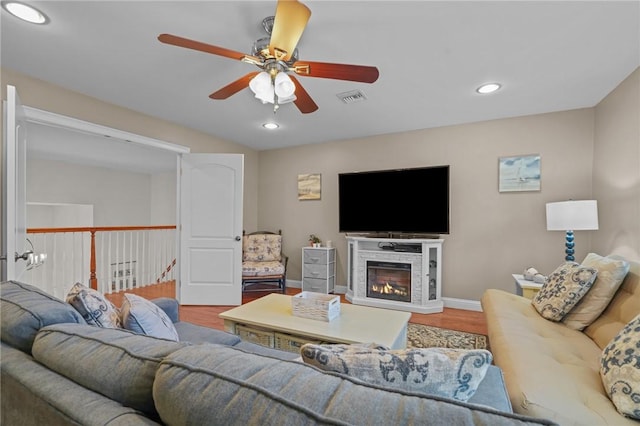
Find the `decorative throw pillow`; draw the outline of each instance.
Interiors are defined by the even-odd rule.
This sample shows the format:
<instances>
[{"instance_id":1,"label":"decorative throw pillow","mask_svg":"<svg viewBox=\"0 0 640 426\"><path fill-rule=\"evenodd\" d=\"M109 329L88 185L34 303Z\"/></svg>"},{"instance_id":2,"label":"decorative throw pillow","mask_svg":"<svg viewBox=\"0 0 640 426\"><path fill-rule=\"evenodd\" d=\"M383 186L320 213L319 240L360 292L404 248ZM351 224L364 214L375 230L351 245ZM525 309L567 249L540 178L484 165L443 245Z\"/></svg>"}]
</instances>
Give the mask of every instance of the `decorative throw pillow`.
<instances>
[{"instance_id":1,"label":"decorative throw pillow","mask_svg":"<svg viewBox=\"0 0 640 426\"><path fill-rule=\"evenodd\" d=\"M582 263L582 266L597 269L597 276L592 287L567 315L561 321L569 327L577 330L581 330L590 325L606 308L617 291L629 270L629 263L623 260L604 257L594 253L589 253Z\"/></svg>"},{"instance_id":2,"label":"decorative throw pillow","mask_svg":"<svg viewBox=\"0 0 640 426\"><path fill-rule=\"evenodd\" d=\"M593 268L584 267L575 262L566 262L558 267L547 279L540 290L532 301L534 308L545 318L552 321L560 321L580 300L589 290L593 284L597 274L597 270Z\"/></svg>"},{"instance_id":3,"label":"decorative throw pillow","mask_svg":"<svg viewBox=\"0 0 640 426\"><path fill-rule=\"evenodd\" d=\"M640 315L638 315L621 330L605 348L602 355L600 373L606 392L618 411L625 416L640 420Z\"/></svg>"},{"instance_id":4,"label":"decorative throw pillow","mask_svg":"<svg viewBox=\"0 0 640 426\"><path fill-rule=\"evenodd\" d=\"M281 261L282 258L281 253L282 236L278 234L257 234L255 235L245 235L243 238L243 261L263 262L272 261Z\"/></svg>"},{"instance_id":5,"label":"decorative throw pillow","mask_svg":"<svg viewBox=\"0 0 640 426\"><path fill-rule=\"evenodd\" d=\"M492 361L492 354L486 350L470 350L439 348L428 348L397 350L380 349L358 345L326 345L304 344L301 349L301 355L305 363L312 365L326 371L330 371L347 375L375 385L453 398L462 401L466 401L473 396Z\"/></svg>"},{"instance_id":6,"label":"decorative throw pillow","mask_svg":"<svg viewBox=\"0 0 640 426\"><path fill-rule=\"evenodd\" d=\"M168 315L159 307L152 302L137 295L125 293L121 311L123 328L141 334L178 341L179 337L176 329Z\"/></svg>"},{"instance_id":7,"label":"decorative throw pillow","mask_svg":"<svg viewBox=\"0 0 640 426\"><path fill-rule=\"evenodd\" d=\"M103 294L80 283L76 283L70 290L67 295L66 301L74 307L82 316L86 322L90 325L108 328L122 328L120 317L118 310Z\"/></svg>"}]
</instances>

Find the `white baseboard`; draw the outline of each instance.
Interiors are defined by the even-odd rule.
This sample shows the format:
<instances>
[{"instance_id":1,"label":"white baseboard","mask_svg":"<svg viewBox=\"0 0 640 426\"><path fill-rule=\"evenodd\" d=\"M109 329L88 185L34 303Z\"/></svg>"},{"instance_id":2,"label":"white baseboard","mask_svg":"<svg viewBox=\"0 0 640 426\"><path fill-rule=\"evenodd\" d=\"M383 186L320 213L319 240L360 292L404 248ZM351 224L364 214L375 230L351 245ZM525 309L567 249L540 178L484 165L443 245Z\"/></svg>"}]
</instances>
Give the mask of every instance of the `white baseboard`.
<instances>
[{"instance_id":1,"label":"white baseboard","mask_svg":"<svg viewBox=\"0 0 640 426\"><path fill-rule=\"evenodd\" d=\"M483 311L481 305L480 301L474 300L451 298L443 297L444 307L450 308L466 310L482 312Z\"/></svg>"},{"instance_id":2,"label":"white baseboard","mask_svg":"<svg viewBox=\"0 0 640 426\"><path fill-rule=\"evenodd\" d=\"M444 307L457 309L475 311L482 312L480 301L474 300L442 297ZM302 289L302 280L291 280L287 279L286 286L289 288L295 288ZM334 294L346 294L347 288L346 286L335 286Z\"/></svg>"},{"instance_id":3,"label":"white baseboard","mask_svg":"<svg viewBox=\"0 0 640 426\"><path fill-rule=\"evenodd\" d=\"M294 288L301 289L302 287L302 281L298 280L291 280L287 279L286 283L286 287L289 288ZM347 290L347 286L340 286L336 285L334 288L333 294L346 294Z\"/></svg>"},{"instance_id":4,"label":"white baseboard","mask_svg":"<svg viewBox=\"0 0 640 426\"><path fill-rule=\"evenodd\" d=\"M298 280L293 280L287 279L286 282L286 287L289 288L297 288L301 289L302 287L302 281Z\"/></svg>"},{"instance_id":5,"label":"white baseboard","mask_svg":"<svg viewBox=\"0 0 640 426\"><path fill-rule=\"evenodd\" d=\"M334 288L334 294L346 294L348 289L346 285L344 286L340 286L336 285Z\"/></svg>"}]
</instances>

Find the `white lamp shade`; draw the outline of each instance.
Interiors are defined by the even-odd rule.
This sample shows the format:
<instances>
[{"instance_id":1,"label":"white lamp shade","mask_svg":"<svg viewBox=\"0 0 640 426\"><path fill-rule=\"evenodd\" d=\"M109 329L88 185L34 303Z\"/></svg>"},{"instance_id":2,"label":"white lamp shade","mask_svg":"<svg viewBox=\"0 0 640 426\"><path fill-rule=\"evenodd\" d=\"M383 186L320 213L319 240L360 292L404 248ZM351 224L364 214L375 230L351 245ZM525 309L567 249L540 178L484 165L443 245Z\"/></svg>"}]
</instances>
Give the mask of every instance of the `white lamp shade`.
<instances>
[{"instance_id":1,"label":"white lamp shade","mask_svg":"<svg viewBox=\"0 0 640 426\"><path fill-rule=\"evenodd\" d=\"M295 91L295 86L293 82L289 76L284 72L280 72L276 75L274 84L276 95L280 98L288 98L292 96Z\"/></svg>"},{"instance_id":2,"label":"white lamp shade","mask_svg":"<svg viewBox=\"0 0 640 426\"><path fill-rule=\"evenodd\" d=\"M271 81L271 77L268 73L263 71L250 80L249 85L250 89L256 94L256 98L259 95L266 94L272 86Z\"/></svg>"},{"instance_id":3,"label":"white lamp shade","mask_svg":"<svg viewBox=\"0 0 640 426\"><path fill-rule=\"evenodd\" d=\"M255 97L262 101L264 105L264 103L274 103L274 90L273 86L269 85L266 89L256 93Z\"/></svg>"},{"instance_id":4,"label":"white lamp shade","mask_svg":"<svg viewBox=\"0 0 640 426\"><path fill-rule=\"evenodd\" d=\"M296 94L294 94L288 97L278 97L278 102L280 105L292 102L296 100L298 98L294 95Z\"/></svg>"},{"instance_id":5,"label":"white lamp shade","mask_svg":"<svg viewBox=\"0 0 640 426\"><path fill-rule=\"evenodd\" d=\"M547 230L553 231L598 230L598 221L597 200L571 200L573 201L555 202L546 204L546 210Z\"/></svg>"}]
</instances>

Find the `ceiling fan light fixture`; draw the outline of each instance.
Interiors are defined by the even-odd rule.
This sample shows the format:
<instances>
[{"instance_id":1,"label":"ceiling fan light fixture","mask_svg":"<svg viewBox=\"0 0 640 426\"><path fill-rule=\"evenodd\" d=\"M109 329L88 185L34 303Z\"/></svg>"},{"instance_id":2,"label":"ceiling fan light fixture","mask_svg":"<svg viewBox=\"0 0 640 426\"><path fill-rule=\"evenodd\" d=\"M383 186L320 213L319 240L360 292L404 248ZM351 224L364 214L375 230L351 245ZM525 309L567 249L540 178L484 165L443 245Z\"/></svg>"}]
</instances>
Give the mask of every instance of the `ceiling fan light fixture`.
<instances>
[{"instance_id":1,"label":"ceiling fan light fixture","mask_svg":"<svg viewBox=\"0 0 640 426\"><path fill-rule=\"evenodd\" d=\"M269 87L262 91L255 94L255 97L260 100L261 100L263 104L270 103L274 104L275 100L275 94L273 86L269 86Z\"/></svg>"},{"instance_id":2,"label":"ceiling fan light fixture","mask_svg":"<svg viewBox=\"0 0 640 426\"><path fill-rule=\"evenodd\" d=\"M488 83L482 85L476 89L476 93L477 92L481 94L487 94L492 93L500 89L501 88L501 84L497 83Z\"/></svg>"},{"instance_id":3,"label":"ceiling fan light fixture","mask_svg":"<svg viewBox=\"0 0 640 426\"><path fill-rule=\"evenodd\" d=\"M295 86L293 82L289 76L284 72L280 72L276 75L274 83L275 92L278 97L282 99L291 97L295 91Z\"/></svg>"},{"instance_id":4,"label":"ceiling fan light fixture","mask_svg":"<svg viewBox=\"0 0 640 426\"><path fill-rule=\"evenodd\" d=\"M262 71L249 81L249 86L257 98L264 104L268 103L275 104L283 104L295 101L297 97L294 95L295 89L295 85L289 76L284 72L277 72L275 79L272 78L270 73L266 71Z\"/></svg>"},{"instance_id":5,"label":"ceiling fan light fixture","mask_svg":"<svg viewBox=\"0 0 640 426\"><path fill-rule=\"evenodd\" d=\"M255 93L257 98L260 95L268 93L269 89L272 87L272 83L270 74L264 71L263 71L258 74L249 82L249 86L251 90Z\"/></svg>"},{"instance_id":6,"label":"ceiling fan light fixture","mask_svg":"<svg viewBox=\"0 0 640 426\"><path fill-rule=\"evenodd\" d=\"M283 104L289 103L294 101L298 98L296 96L292 94L291 96L285 97L278 97L278 104L282 105Z\"/></svg>"},{"instance_id":7,"label":"ceiling fan light fixture","mask_svg":"<svg viewBox=\"0 0 640 426\"><path fill-rule=\"evenodd\" d=\"M30 23L39 24L44 24L48 22L47 17L41 12L35 8L31 6L22 3L16 2L3 2L2 5L9 13L20 19Z\"/></svg>"},{"instance_id":8,"label":"ceiling fan light fixture","mask_svg":"<svg viewBox=\"0 0 640 426\"><path fill-rule=\"evenodd\" d=\"M256 66L261 70L248 73L209 95L210 99L221 100L226 99L248 87L262 103L272 103L274 114L282 104L292 102L303 115L318 110L318 106L294 75L366 83L373 83L380 77L377 67L312 61L298 61L298 52L297 45L307 25L311 12L307 6L296 0L277 0L276 14L263 19L263 27L270 36L260 38L253 43L251 55L222 47L166 33L160 34L157 39L163 43L212 54L247 63Z\"/></svg>"}]
</instances>

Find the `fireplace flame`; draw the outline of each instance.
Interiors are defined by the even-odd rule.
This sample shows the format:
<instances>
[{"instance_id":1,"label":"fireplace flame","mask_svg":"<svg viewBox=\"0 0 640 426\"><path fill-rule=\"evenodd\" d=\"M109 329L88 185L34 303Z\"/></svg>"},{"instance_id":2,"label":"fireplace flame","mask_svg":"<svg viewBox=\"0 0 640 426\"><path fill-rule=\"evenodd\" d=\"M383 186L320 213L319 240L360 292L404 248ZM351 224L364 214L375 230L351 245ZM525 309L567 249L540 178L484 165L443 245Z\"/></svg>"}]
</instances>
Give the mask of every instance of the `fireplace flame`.
<instances>
[{"instance_id":1,"label":"fireplace flame","mask_svg":"<svg viewBox=\"0 0 640 426\"><path fill-rule=\"evenodd\" d=\"M408 296L407 290L404 288L393 286L388 281L383 284L376 284L372 285L372 291L382 294L386 294L404 296Z\"/></svg>"}]
</instances>

